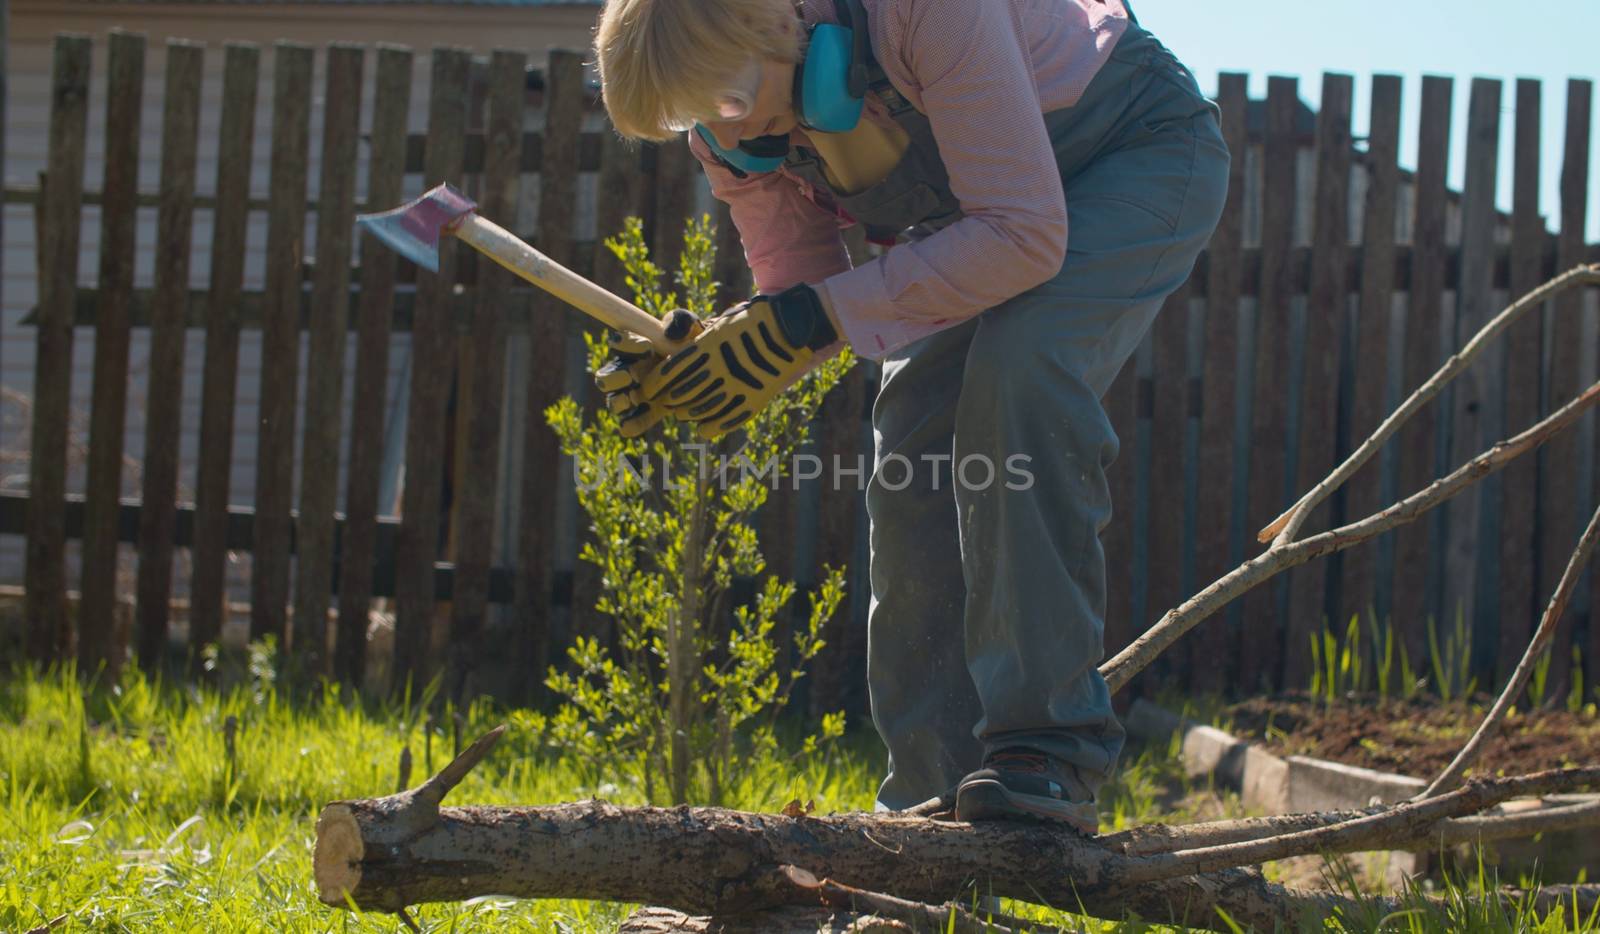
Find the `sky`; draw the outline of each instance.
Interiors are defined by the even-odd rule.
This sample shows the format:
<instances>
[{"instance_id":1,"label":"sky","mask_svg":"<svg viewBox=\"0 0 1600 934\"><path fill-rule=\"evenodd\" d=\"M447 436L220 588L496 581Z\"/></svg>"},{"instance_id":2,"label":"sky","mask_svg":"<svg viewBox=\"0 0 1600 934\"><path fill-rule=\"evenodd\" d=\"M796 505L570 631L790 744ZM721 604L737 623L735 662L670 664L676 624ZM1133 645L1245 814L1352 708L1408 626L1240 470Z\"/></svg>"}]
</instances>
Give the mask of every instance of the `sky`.
<instances>
[{"instance_id":1,"label":"sky","mask_svg":"<svg viewBox=\"0 0 1600 934\"><path fill-rule=\"evenodd\" d=\"M1195 0L1129 0L1139 20L1192 68L1206 93L1215 95L1219 71L1248 72L1251 98L1265 97L1268 75L1299 76L1301 99L1316 108L1325 70L1350 74L1355 78L1354 134L1366 135L1372 74L1397 74L1403 78L1401 163L1414 169L1422 75L1429 74L1455 77L1450 175L1452 188L1459 190L1463 178L1467 111L1472 77L1499 78L1503 83L1498 204L1510 209L1516 79L1542 79L1541 211L1553 222L1559 215L1559 180L1565 132L1568 78L1579 77L1600 83L1600 0L1552 0L1516 5L1500 0L1418 0L1380 5L1301 0L1218 3ZM1600 242L1600 88L1595 89L1591 115L1588 243Z\"/></svg>"}]
</instances>

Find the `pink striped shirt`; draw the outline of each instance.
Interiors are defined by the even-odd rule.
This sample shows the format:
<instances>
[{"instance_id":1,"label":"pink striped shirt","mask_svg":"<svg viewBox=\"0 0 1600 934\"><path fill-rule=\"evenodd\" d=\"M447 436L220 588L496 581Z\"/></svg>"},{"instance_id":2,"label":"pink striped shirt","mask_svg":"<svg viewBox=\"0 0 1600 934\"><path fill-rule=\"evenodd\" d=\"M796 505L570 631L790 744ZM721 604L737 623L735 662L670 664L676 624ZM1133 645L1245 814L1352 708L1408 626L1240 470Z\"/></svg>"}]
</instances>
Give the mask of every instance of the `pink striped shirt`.
<instances>
[{"instance_id":1,"label":"pink striped shirt","mask_svg":"<svg viewBox=\"0 0 1600 934\"><path fill-rule=\"evenodd\" d=\"M839 214L829 209L828 193L812 192L804 181L783 171L738 178L717 163L697 135L690 134L691 148L703 163L714 194L729 205L758 289L769 294L804 281L826 292L852 348L873 359L982 312L1054 276L1065 259L1068 230L1065 198L1042 114L1076 104L1129 23L1122 0L866 0L872 50L893 86L929 119L963 217L923 240L899 246L854 269L842 243ZM800 0L801 15L809 23L836 21L832 0ZM881 103L869 96L868 118L886 120Z\"/></svg>"}]
</instances>

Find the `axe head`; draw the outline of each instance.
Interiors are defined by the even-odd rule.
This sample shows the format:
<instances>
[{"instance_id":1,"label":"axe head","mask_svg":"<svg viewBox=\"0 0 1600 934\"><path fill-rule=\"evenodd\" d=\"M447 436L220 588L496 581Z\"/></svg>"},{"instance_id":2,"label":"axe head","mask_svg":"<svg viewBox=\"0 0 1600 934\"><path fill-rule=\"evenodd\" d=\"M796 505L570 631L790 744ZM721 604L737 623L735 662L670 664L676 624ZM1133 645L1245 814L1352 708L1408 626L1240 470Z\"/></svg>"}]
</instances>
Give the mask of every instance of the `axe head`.
<instances>
[{"instance_id":1,"label":"axe head","mask_svg":"<svg viewBox=\"0 0 1600 934\"><path fill-rule=\"evenodd\" d=\"M466 215L475 210L477 204L455 188L446 183L429 190L411 202L386 212L357 215L357 225L370 232L386 245L416 264L434 272L439 270L439 238L448 232Z\"/></svg>"}]
</instances>

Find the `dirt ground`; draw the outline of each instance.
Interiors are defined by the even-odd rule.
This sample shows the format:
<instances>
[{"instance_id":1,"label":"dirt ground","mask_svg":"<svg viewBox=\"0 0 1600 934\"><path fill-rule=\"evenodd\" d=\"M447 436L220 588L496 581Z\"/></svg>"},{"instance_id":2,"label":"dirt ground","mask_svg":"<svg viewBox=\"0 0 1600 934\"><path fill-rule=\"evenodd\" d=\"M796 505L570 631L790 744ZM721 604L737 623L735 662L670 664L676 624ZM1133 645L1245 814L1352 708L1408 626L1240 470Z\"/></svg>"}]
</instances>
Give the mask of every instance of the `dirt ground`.
<instances>
[{"instance_id":1,"label":"dirt ground","mask_svg":"<svg viewBox=\"0 0 1600 934\"><path fill-rule=\"evenodd\" d=\"M1480 723L1491 700L1485 697L1470 704L1355 697L1330 705L1302 694L1254 699L1229 707L1219 716L1219 725L1237 736L1261 742L1278 755L1306 755L1368 768L1429 779L1444 768ZM1478 774L1512 774L1550 768L1593 764L1600 760L1600 720L1593 715L1554 710L1513 713L1486 749L1474 771Z\"/></svg>"}]
</instances>

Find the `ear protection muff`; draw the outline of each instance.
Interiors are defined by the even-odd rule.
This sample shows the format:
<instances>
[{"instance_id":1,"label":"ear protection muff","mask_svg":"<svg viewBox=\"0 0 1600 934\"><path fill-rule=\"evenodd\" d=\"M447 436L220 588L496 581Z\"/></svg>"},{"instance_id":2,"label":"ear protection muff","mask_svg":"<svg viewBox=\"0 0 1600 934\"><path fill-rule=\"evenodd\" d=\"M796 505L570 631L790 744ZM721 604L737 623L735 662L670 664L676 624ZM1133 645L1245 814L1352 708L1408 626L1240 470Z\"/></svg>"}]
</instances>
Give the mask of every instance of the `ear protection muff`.
<instances>
[{"instance_id":1,"label":"ear protection muff","mask_svg":"<svg viewBox=\"0 0 1600 934\"><path fill-rule=\"evenodd\" d=\"M829 133L845 132L856 127L863 112L870 52L865 11L860 0L834 0L839 24L819 24L811 28L806 57L795 67L793 99L798 120L805 129ZM705 127L697 124L695 130L717 156L738 173L757 173L774 171L781 165L789 150L787 136L768 136L742 141L732 150L723 149Z\"/></svg>"},{"instance_id":2,"label":"ear protection muff","mask_svg":"<svg viewBox=\"0 0 1600 934\"><path fill-rule=\"evenodd\" d=\"M806 59L796 68L793 93L796 112L803 127L816 131L833 133L845 132L855 127L863 111L867 80L867 59L869 55L866 18L860 0L834 0L840 24L820 24L812 28Z\"/></svg>"}]
</instances>

